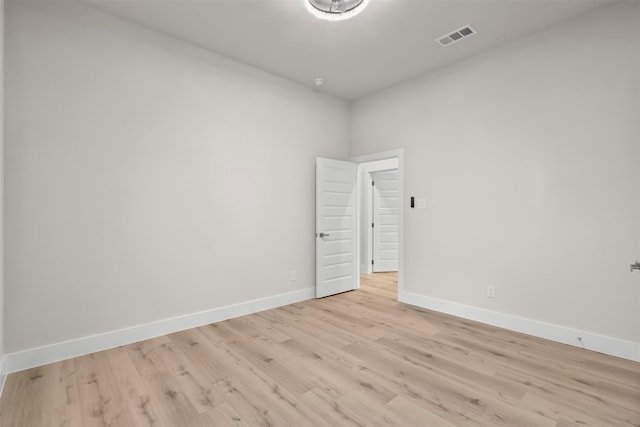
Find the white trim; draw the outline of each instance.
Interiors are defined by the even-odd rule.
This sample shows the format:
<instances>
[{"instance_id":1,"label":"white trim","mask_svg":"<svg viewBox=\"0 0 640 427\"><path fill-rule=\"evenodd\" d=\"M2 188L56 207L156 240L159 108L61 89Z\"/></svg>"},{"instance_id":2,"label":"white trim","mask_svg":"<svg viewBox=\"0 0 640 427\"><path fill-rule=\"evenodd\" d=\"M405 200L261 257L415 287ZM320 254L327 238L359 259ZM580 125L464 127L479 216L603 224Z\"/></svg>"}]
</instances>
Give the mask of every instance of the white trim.
<instances>
[{"instance_id":1,"label":"white trim","mask_svg":"<svg viewBox=\"0 0 640 427\"><path fill-rule=\"evenodd\" d=\"M312 287L292 292L221 307L195 313L162 320L132 327L30 349L4 355L5 369L5 374L88 354L148 339L229 319L311 299L315 297L315 288Z\"/></svg>"},{"instance_id":2,"label":"white trim","mask_svg":"<svg viewBox=\"0 0 640 427\"><path fill-rule=\"evenodd\" d=\"M368 272L366 264L364 265L365 271L363 271L363 267L361 263L360 265L361 259L361 211L362 207L361 198L362 179L362 175L361 166L356 164L356 243L356 261L360 266L360 274L357 275L356 285L356 289L360 289L361 285L361 274L363 273L367 274Z\"/></svg>"},{"instance_id":3,"label":"white trim","mask_svg":"<svg viewBox=\"0 0 640 427\"><path fill-rule=\"evenodd\" d=\"M368 224L373 222L372 196L372 186L373 180L367 163L364 164L362 164L363 176L366 182L359 188L364 188L364 193L360 199L365 203L361 208L358 218L361 219L364 217L364 221L366 232L366 236L361 236L360 243L364 240L365 244L360 249L365 251L365 264L367 267L367 274L373 274L373 259L372 255L373 249L372 241L373 241L372 231ZM359 229L362 230L363 226Z\"/></svg>"},{"instance_id":4,"label":"white trim","mask_svg":"<svg viewBox=\"0 0 640 427\"><path fill-rule=\"evenodd\" d=\"M398 295L404 291L404 215L405 209L404 186L404 149L396 149L383 152L363 155L353 157L349 160L358 164L363 163L381 160L397 158L398 162L397 166L399 173L399 189L400 201L399 224L399 242L398 265ZM357 250L357 258L360 262L360 234L361 224L358 222L357 231L357 237L358 241ZM360 197L361 186L359 182L357 191L358 209L358 221L360 221ZM357 178L360 179L360 173Z\"/></svg>"},{"instance_id":5,"label":"white trim","mask_svg":"<svg viewBox=\"0 0 640 427\"><path fill-rule=\"evenodd\" d=\"M553 341L587 349L614 356L640 362L640 343L620 339L539 321L493 311L403 291L399 293L399 301L405 303L440 312L519 332ZM578 340L578 337L582 337L582 346Z\"/></svg>"}]
</instances>

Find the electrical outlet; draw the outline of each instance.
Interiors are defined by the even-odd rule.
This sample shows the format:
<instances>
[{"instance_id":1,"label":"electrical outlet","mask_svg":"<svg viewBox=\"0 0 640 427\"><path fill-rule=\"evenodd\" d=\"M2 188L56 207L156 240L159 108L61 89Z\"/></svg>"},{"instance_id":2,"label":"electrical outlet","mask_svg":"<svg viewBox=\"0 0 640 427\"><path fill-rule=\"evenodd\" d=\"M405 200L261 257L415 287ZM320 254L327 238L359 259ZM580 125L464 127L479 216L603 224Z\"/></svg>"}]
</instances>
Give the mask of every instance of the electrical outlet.
<instances>
[{"instance_id":1,"label":"electrical outlet","mask_svg":"<svg viewBox=\"0 0 640 427\"><path fill-rule=\"evenodd\" d=\"M296 270L292 270L290 274L290 280L292 281L296 281L297 279L297 274Z\"/></svg>"},{"instance_id":2,"label":"electrical outlet","mask_svg":"<svg viewBox=\"0 0 640 427\"><path fill-rule=\"evenodd\" d=\"M495 298L495 286L493 285L488 285L487 288L487 297L491 298Z\"/></svg>"}]
</instances>

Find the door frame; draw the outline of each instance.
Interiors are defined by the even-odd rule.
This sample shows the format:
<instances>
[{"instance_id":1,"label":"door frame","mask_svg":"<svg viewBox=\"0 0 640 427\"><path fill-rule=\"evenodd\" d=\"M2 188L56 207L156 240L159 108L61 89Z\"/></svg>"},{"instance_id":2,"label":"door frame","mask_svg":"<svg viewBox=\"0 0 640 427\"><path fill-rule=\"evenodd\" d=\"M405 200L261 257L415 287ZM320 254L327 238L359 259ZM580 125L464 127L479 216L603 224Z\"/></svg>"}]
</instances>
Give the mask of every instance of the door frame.
<instances>
[{"instance_id":1,"label":"door frame","mask_svg":"<svg viewBox=\"0 0 640 427\"><path fill-rule=\"evenodd\" d=\"M358 265L360 264L361 254L362 249L360 243L361 239L362 217L362 177L360 164L369 162L396 158L398 162L397 166L399 175L399 202L400 208L399 212L398 247L398 293L396 298L404 292L404 213L405 209L404 196L404 149L397 149L387 151L362 155L350 158L350 161L358 164L357 187L356 191L357 197L357 239L358 243L356 256ZM360 275L358 275L357 288L360 288Z\"/></svg>"}]
</instances>

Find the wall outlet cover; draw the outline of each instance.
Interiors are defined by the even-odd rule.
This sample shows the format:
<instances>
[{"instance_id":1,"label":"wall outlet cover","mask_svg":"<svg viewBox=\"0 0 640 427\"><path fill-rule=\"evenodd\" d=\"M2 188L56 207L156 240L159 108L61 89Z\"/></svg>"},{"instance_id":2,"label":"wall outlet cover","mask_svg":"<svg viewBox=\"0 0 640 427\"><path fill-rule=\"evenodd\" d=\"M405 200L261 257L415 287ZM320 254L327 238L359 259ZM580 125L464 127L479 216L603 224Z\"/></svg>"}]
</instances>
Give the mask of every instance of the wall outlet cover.
<instances>
[{"instance_id":1,"label":"wall outlet cover","mask_svg":"<svg viewBox=\"0 0 640 427\"><path fill-rule=\"evenodd\" d=\"M491 298L495 298L495 286L491 285L490 285L488 286L487 287L487 297Z\"/></svg>"}]
</instances>

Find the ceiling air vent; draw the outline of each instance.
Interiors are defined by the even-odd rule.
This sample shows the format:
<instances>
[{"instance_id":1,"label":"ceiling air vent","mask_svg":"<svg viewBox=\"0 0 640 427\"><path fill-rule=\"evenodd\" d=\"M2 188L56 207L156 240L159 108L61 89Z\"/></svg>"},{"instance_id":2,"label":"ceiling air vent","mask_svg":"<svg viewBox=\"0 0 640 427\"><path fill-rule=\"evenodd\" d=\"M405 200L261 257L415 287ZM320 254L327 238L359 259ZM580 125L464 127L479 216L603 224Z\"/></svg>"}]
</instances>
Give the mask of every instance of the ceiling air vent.
<instances>
[{"instance_id":1,"label":"ceiling air vent","mask_svg":"<svg viewBox=\"0 0 640 427\"><path fill-rule=\"evenodd\" d=\"M443 46L447 46L472 35L476 33L475 29L468 25L461 28L451 33L438 38L436 40L439 44Z\"/></svg>"}]
</instances>

